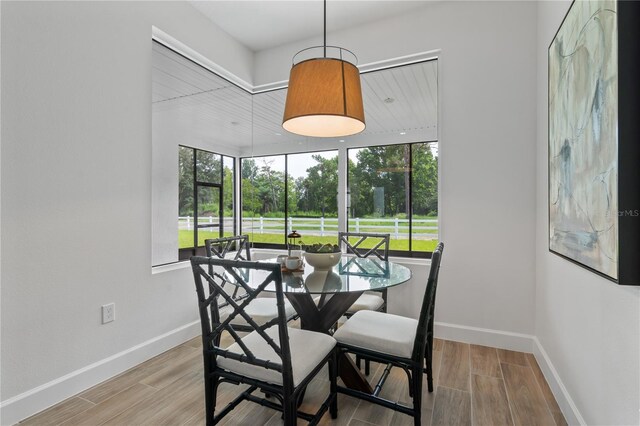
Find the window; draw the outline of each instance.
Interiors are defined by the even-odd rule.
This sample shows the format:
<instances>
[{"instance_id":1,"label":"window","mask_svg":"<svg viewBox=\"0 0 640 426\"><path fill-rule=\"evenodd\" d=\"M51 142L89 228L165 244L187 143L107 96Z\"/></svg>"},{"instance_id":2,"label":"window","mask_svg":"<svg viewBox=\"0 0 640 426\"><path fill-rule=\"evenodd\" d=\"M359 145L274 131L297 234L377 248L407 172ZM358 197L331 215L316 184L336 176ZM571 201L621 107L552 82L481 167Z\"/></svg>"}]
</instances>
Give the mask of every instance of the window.
<instances>
[{"instance_id":1,"label":"window","mask_svg":"<svg viewBox=\"0 0 640 426\"><path fill-rule=\"evenodd\" d=\"M290 230L296 229L302 236L304 244L323 243L329 243L336 244L338 231L338 209L337 204L338 196L338 151L326 151L322 152L295 154L287 155L289 180L291 184L288 185L288 218Z\"/></svg>"},{"instance_id":2,"label":"window","mask_svg":"<svg viewBox=\"0 0 640 426\"><path fill-rule=\"evenodd\" d=\"M438 243L438 179L437 142L412 143L348 149L347 229L352 232L390 233L391 237L390 248L393 255L427 257ZM251 241L259 247L281 248L285 246L287 233L294 229L299 231L305 244L337 242L338 228L338 150L247 158L241 159L242 175L242 232L251 234Z\"/></svg>"},{"instance_id":3,"label":"window","mask_svg":"<svg viewBox=\"0 0 640 426\"><path fill-rule=\"evenodd\" d=\"M348 189L347 193L348 231L356 232L389 233L391 236L390 249L394 254L424 256L433 251L438 242L437 169L437 143L417 143L348 149Z\"/></svg>"},{"instance_id":4,"label":"window","mask_svg":"<svg viewBox=\"0 0 640 426\"><path fill-rule=\"evenodd\" d=\"M197 254L204 254L204 241L208 239L234 235L234 218L233 185L234 166L233 158L219 154L180 145L179 149L178 214L178 225L179 259L183 260Z\"/></svg>"},{"instance_id":5,"label":"window","mask_svg":"<svg viewBox=\"0 0 640 426\"><path fill-rule=\"evenodd\" d=\"M261 247L283 247L286 243L286 235L293 230L300 231L304 244L336 242L338 230L337 190L338 185L338 151L329 151L246 158L241 160L242 176L242 233L251 234L251 241Z\"/></svg>"},{"instance_id":6,"label":"window","mask_svg":"<svg viewBox=\"0 0 640 426\"><path fill-rule=\"evenodd\" d=\"M252 145L252 94L246 91L178 52L154 41L152 45L151 92L152 123L151 200L151 266L164 265L187 259L194 254L204 254L204 239L237 234L238 226L234 218L236 201L235 155Z\"/></svg>"},{"instance_id":7,"label":"window","mask_svg":"<svg viewBox=\"0 0 640 426\"><path fill-rule=\"evenodd\" d=\"M286 98L286 89L271 90L253 94L160 43L154 42L152 56L152 266L158 266L186 259L195 254L204 254L204 239L246 233L257 247L285 248L287 234L293 230L300 231L304 244L336 242L340 224L350 231L391 233L393 254L407 256L427 256L435 246L438 236L437 176L437 60L432 59L361 73L361 80L367 115L367 130L347 140L327 140L325 151L275 155L268 149L275 147L282 152L301 149L309 140L281 131L281 112ZM236 220L236 204L241 201L241 219ZM240 156L236 175L236 159L231 156ZM253 156L254 151L265 156ZM180 170L176 175L176 160Z\"/></svg>"},{"instance_id":8,"label":"window","mask_svg":"<svg viewBox=\"0 0 640 426\"><path fill-rule=\"evenodd\" d=\"M250 242L272 245L283 244L285 235L285 189L286 159L285 155L242 159L242 218L242 233L250 233Z\"/></svg>"}]
</instances>

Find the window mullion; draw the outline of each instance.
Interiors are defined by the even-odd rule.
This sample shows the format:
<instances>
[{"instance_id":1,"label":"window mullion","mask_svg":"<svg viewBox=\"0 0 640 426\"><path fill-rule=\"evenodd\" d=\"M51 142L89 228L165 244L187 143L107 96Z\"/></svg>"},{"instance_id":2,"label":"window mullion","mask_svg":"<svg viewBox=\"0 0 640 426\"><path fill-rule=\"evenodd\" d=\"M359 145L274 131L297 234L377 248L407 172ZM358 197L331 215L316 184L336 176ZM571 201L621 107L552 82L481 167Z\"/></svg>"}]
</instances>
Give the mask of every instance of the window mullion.
<instances>
[{"instance_id":1,"label":"window mullion","mask_svg":"<svg viewBox=\"0 0 640 426\"><path fill-rule=\"evenodd\" d=\"M288 217L289 213L288 208L288 201L289 197L288 188L288 156L286 153L284 156L285 161L284 162L284 229L284 243L286 247L287 242L288 228Z\"/></svg>"},{"instance_id":2,"label":"window mullion","mask_svg":"<svg viewBox=\"0 0 640 426\"><path fill-rule=\"evenodd\" d=\"M409 204L408 209L409 215L408 220L409 227L408 231L409 237L409 252L413 253L413 196L413 150L414 144L408 144L409 148L409 165L408 163L409 171L409 181L408 185L409 197Z\"/></svg>"},{"instance_id":3,"label":"window mullion","mask_svg":"<svg viewBox=\"0 0 640 426\"><path fill-rule=\"evenodd\" d=\"M193 196L194 232L193 239L194 239L192 252L195 256L197 249L198 227L198 195L197 172L197 151L194 147L193 152Z\"/></svg>"},{"instance_id":4,"label":"window mullion","mask_svg":"<svg viewBox=\"0 0 640 426\"><path fill-rule=\"evenodd\" d=\"M340 147L338 151L338 195L337 193L338 201L337 208L338 218L338 232L346 232L348 229L348 219L349 215L347 202L348 198L348 150L344 147Z\"/></svg>"}]
</instances>

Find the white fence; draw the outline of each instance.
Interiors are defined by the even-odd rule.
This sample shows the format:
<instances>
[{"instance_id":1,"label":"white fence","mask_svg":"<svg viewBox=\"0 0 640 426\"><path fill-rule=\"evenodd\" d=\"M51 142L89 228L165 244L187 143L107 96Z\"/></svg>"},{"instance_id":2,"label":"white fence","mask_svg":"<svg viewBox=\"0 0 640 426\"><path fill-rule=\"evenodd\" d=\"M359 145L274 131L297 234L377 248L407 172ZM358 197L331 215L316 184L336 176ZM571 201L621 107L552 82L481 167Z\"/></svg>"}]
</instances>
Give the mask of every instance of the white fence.
<instances>
[{"instance_id":1,"label":"white fence","mask_svg":"<svg viewBox=\"0 0 640 426\"><path fill-rule=\"evenodd\" d=\"M390 233L392 237L396 239L409 237L409 220L397 218L349 218L350 230L354 232L365 232ZM338 236L338 218L298 218L288 217L288 229L295 229L303 234L323 236ZM258 217L256 218L245 218L242 222L242 233L250 233L267 234L284 232L285 218L272 218ZM438 219L413 219L412 224L413 237L420 239L438 239ZM178 217L179 228L188 230L193 228L193 217ZM198 217L198 224L216 223L218 218L210 217ZM224 217L225 230L233 230L233 217Z\"/></svg>"}]
</instances>

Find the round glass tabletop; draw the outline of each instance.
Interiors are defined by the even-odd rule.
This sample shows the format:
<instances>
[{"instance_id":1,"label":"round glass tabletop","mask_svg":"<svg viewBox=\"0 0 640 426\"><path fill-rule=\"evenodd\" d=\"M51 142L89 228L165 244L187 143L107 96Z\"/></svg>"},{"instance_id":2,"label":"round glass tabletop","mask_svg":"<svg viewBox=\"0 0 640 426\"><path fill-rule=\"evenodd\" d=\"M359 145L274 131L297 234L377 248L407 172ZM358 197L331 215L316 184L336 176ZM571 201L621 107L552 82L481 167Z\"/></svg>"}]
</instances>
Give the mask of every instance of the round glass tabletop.
<instances>
[{"instance_id":1,"label":"round glass tabletop","mask_svg":"<svg viewBox=\"0 0 640 426\"><path fill-rule=\"evenodd\" d=\"M284 293L309 293L314 294L352 292L360 292L370 290L378 290L404 283L411 278L411 270L405 266L392 262L369 258L343 257L338 264L329 271L314 270L309 264L305 266L304 271L298 272L282 272ZM237 272L253 289L261 284L267 277L269 271L238 268ZM275 291L275 284L271 283L265 288L265 291ZM259 261L269 263L277 263L276 258ZM233 282L233 278L228 281Z\"/></svg>"}]
</instances>

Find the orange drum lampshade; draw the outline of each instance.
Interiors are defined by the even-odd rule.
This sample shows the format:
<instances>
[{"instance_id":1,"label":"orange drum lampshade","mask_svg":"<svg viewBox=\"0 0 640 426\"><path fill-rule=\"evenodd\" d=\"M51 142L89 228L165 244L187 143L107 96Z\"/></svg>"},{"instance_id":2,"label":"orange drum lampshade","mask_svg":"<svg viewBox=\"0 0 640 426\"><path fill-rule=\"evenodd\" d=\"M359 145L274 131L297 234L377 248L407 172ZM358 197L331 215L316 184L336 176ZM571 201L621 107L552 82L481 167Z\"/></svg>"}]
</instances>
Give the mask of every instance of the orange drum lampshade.
<instances>
[{"instance_id":1,"label":"orange drum lampshade","mask_svg":"<svg viewBox=\"0 0 640 426\"><path fill-rule=\"evenodd\" d=\"M359 71L357 67L349 62L335 58L322 57L306 60L295 64L291 69L282 127L289 132L301 135L315 137L340 137L352 135L362 132L365 128L365 122Z\"/></svg>"}]
</instances>

